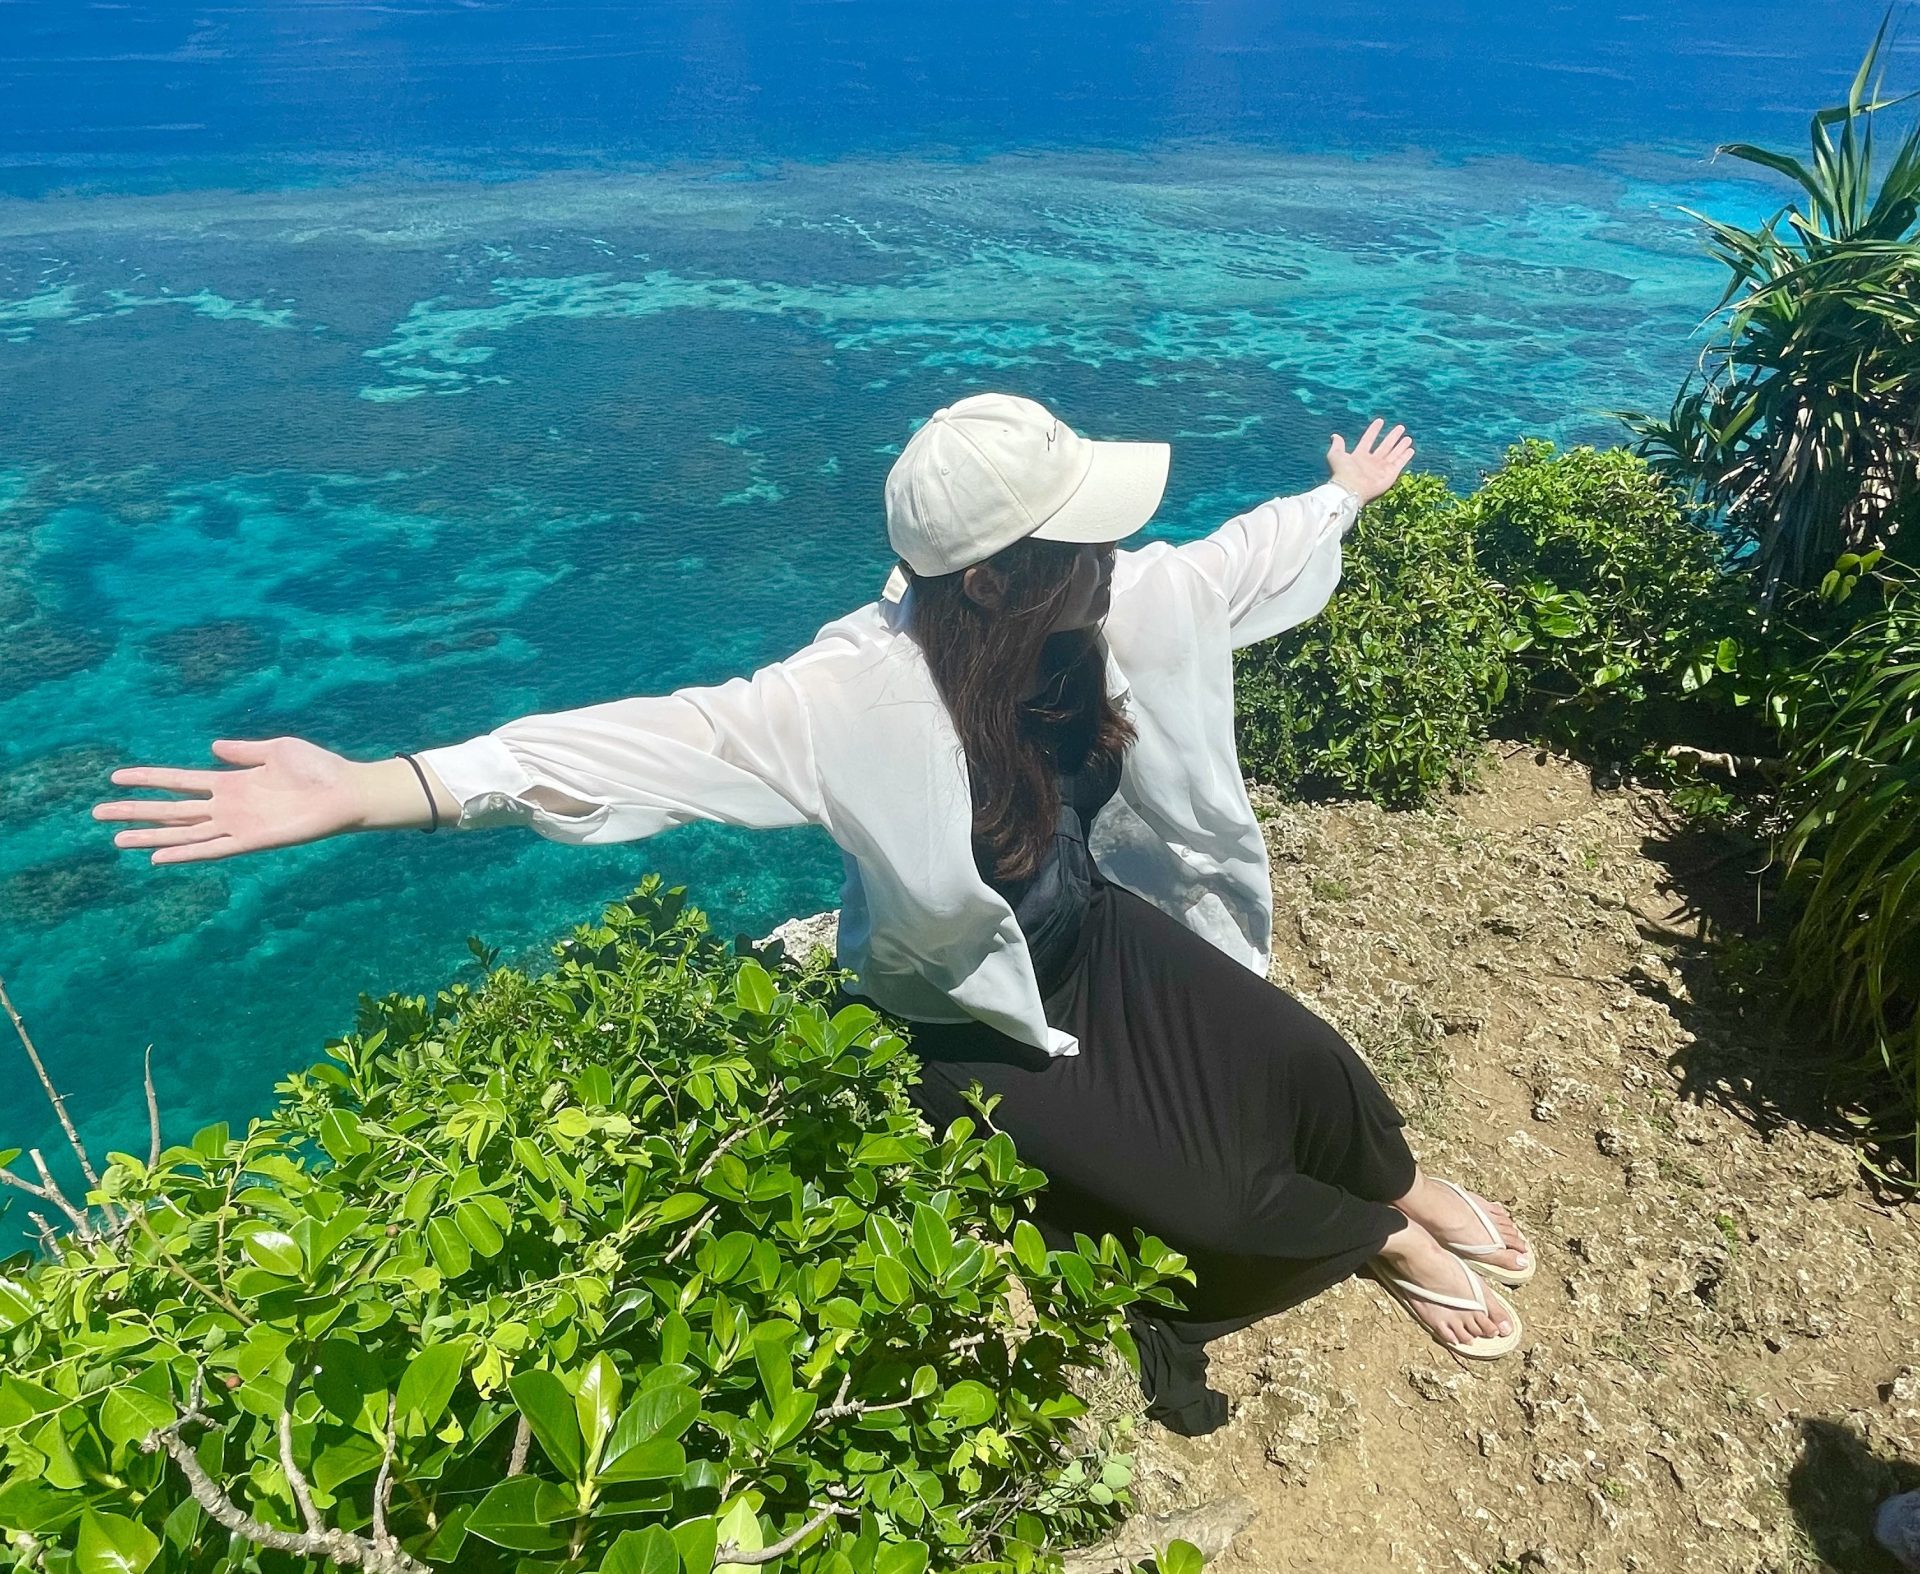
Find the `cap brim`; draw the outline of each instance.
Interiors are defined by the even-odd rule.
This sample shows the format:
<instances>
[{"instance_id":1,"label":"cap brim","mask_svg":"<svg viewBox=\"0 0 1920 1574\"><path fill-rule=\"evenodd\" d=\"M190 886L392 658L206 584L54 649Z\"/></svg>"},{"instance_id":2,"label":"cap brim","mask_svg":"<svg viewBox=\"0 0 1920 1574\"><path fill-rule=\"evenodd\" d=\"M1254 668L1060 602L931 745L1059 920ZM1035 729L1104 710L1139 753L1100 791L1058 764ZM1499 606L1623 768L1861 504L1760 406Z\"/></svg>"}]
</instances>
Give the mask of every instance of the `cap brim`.
<instances>
[{"instance_id":1,"label":"cap brim","mask_svg":"<svg viewBox=\"0 0 1920 1574\"><path fill-rule=\"evenodd\" d=\"M1064 542L1103 543L1118 541L1142 529L1157 511L1165 490L1170 462L1170 444L1093 440L1093 461L1085 479L1065 504L1031 534L1037 538Z\"/></svg>"}]
</instances>

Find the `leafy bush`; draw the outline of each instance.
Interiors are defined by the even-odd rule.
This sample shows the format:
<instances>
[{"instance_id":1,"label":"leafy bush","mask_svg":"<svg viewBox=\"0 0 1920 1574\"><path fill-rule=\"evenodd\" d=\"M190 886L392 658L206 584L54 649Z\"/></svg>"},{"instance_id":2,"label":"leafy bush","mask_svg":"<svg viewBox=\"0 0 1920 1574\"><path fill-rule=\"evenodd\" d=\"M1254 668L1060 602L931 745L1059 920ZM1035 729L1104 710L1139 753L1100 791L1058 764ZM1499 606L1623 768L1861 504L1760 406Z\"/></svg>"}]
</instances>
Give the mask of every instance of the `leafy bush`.
<instances>
[{"instance_id":1,"label":"leafy bush","mask_svg":"<svg viewBox=\"0 0 1920 1574\"><path fill-rule=\"evenodd\" d=\"M1124 1493L1125 1465L1076 1440L1068 1369L1125 1340L1123 1309L1142 1297L1169 1301L1184 1260L1147 1237L1132 1257L1110 1238L1051 1252L1023 1211L1043 1177L969 1119L929 1138L903 1091L913 1066L900 1036L862 1006L829 1013L822 980L778 980L714 942L700 917L652 880L556 947L557 970L536 978L503 969L425 997L362 998L358 1030L282 1086L278 1110L237 1136L222 1124L143 1159L118 1152L52 1258L0 1264L0 1518L20 1566L91 1574L316 1567L733 1574L764 1565L817 1574L1040 1569L1102 1525Z\"/></svg>"},{"instance_id":2,"label":"leafy bush","mask_svg":"<svg viewBox=\"0 0 1920 1574\"><path fill-rule=\"evenodd\" d=\"M1241 652L1237 665L1238 741L1244 769L1291 796L1358 795L1397 805L1416 803L1466 770L1508 683L1503 614L1496 592L1477 564L1472 518L1437 476L1407 475L1368 509L1347 544L1342 586L1324 613L1297 629Z\"/></svg>"},{"instance_id":3,"label":"leafy bush","mask_svg":"<svg viewBox=\"0 0 1920 1574\"><path fill-rule=\"evenodd\" d=\"M1783 585L1809 588L1842 552L1861 552L1888 540L1920 510L1920 207L1920 125L1910 127L1883 168L1876 168L1875 117L1904 100L1885 96L1876 75L1888 25L1885 21L1854 78L1846 103L1822 110L1811 121L1811 162L1742 143L1718 150L1790 178L1805 197L1755 229L1706 220L1713 251L1730 273L1717 313L1724 321L1703 352L1701 379L1684 385L1666 418L1629 417L1646 451L1722 514L1769 594Z\"/></svg>"},{"instance_id":4,"label":"leafy bush","mask_svg":"<svg viewBox=\"0 0 1920 1574\"><path fill-rule=\"evenodd\" d=\"M1514 677L1504 718L1530 736L1595 757L1623 760L1649 744L1681 740L1721 747L1760 731L1756 709L1735 715L1765 694L1769 646L1744 578L1727 572L1722 541L1676 489L1629 452L1582 447L1560 454L1542 439L1517 444L1470 501L1481 567L1501 583L1511 622Z\"/></svg>"},{"instance_id":5,"label":"leafy bush","mask_svg":"<svg viewBox=\"0 0 1920 1574\"><path fill-rule=\"evenodd\" d=\"M1920 873L1920 599L1912 577L1882 577L1887 606L1817 660L1797 684L1789 710L1792 773L1787 791L1797 815L1784 843L1793 920L1787 942L1789 990L1864 1071L1892 1082L1893 1100L1867 1121L1866 1137L1901 1140L1905 1185L1920 1180ZM1843 558L1835 573L1853 578L1875 567L1873 559Z\"/></svg>"}]
</instances>

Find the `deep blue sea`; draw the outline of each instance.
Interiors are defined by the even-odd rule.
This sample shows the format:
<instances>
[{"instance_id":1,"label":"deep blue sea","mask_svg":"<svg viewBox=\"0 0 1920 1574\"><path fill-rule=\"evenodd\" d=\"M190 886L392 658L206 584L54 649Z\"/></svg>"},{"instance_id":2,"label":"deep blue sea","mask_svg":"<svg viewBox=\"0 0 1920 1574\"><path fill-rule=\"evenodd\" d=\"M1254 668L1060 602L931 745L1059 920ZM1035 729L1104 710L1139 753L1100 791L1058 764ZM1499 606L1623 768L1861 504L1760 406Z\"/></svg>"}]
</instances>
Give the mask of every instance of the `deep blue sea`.
<instances>
[{"instance_id":1,"label":"deep blue sea","mask_svg":"<svg viewBox=\"0 0 1920 1574\"><path fill-rule=\"evenodd\" d=\"M1666 407L1721 283L1684 208L1751 220L1785 199L1711 150L1733 138L1799 148L1810 112L1840 96L1882 13L1878 0L1696 0L1690 6L1497 0L650 0L629 4L488 0L0 1L0 977L101 1145L141 1144L137 1063L150 1042L172 1134L261 1109L275 1081L349 1027L360 992L431 992L469 962L468 934L526 960L655 868L686 882L729 934L831 903L838 866L824 838L685 830L639 846L566 849L523 832L366 836L224 863L156 869L87 815L121 763L211 766L209 739L297 734L359 758L460 740L515 716L723 678L789 652L827 618L873 595L885 568L881 479L914 421L966 391L993 386L1037 396L1089 436L1171 440L1172 480L1156 530L1191 536L1270 494L1316 484L1328 436L1377 414L1409 424L1425 465L1465 488L1519 436L1612 442L1617 407ZM0 1037L0 1146L51 1139L22 1058ZM1914 42L1891 55L1895 86L1920 86Z\"/></svg>"}]
</instances>

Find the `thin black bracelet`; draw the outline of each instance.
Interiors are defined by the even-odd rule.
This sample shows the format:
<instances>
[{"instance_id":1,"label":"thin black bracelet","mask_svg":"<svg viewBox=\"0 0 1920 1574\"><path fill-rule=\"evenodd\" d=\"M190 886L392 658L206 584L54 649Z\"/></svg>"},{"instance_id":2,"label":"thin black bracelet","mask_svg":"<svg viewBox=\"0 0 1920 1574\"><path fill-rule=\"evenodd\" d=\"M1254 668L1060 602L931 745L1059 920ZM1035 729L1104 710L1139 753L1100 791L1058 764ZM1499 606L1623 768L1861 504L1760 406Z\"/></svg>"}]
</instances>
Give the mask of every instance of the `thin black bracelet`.
<instances>
[{"instance_id":1,"label":"thin black bracelet","mask_svg":"<svg viewBox=\"0 0 1920 1574\"><path fill-rule=\"evenodd\" d=\"M397 752L396 757L404 759L412 766L426 796L433 822L422 831L428 835L439 828L440 818L437 806L421 765L411 754Z\"/></svg>"}]
</instances>

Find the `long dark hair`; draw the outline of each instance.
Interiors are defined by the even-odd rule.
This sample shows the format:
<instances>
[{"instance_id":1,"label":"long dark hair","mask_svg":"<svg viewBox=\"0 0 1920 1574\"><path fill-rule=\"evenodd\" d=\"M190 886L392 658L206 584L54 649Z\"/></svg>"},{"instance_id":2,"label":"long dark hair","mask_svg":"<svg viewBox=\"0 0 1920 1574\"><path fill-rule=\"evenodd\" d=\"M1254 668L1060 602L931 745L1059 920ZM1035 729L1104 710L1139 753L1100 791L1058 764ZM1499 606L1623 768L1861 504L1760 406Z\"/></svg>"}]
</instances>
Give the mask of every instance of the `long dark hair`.
<instances>
[{"instance_id":1,"label":"long dark hair","mask_svg":"<svg viewBox=\"0 0 1920 1574\"><path fill-rule=\"evenodd\" d=\"M1039 868L1056 831L1060 802L1054 751L1063 738L1086 738L1085 755L1060 761L1065 766L1116 765L1134 736L1134 726L1106 695L1103 652L1096 628L1048 633L1070 588L1078 547L1029 538L1004 549L987 564L1004 576L1005 594L999 609L985 609L964 592L963 571L934 576L908 575L912 588L910 627L952 717L970 772L976 857L986 878L1009 883L1030 877ZM1039 695L1030 701L1020 691L1038 662L1045 683Z\"/></svg>"}]
</instances>

